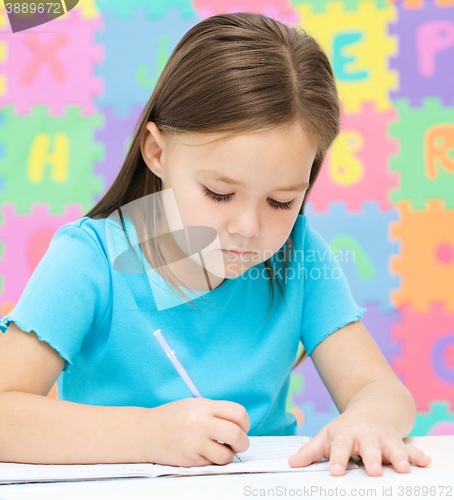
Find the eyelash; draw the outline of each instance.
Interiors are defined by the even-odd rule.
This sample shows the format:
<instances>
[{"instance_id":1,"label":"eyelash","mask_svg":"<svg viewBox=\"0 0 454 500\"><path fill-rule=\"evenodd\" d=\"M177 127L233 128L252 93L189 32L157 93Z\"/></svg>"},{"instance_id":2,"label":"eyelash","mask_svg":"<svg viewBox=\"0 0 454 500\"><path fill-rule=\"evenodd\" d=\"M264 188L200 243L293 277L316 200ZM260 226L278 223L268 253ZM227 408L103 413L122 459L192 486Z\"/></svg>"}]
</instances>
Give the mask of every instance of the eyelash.
<instances>
[{"instance_id":1,"label":"eyelash","mask_svg":"<svg viewBox=\"0 0 454 500\"><path fill-rule=\"evenodd\" d=\"M224 201L226 202L230 201L230 200L233 195L234 194L222 195L213 192L204 186L205 195L216 202ZM293 206L294 200L285 203L281 203L274 200L270 200L274 203L270 203L271 207L277 210L281 209L284 210L290 210Z\"/></svg>"}]
</instances>

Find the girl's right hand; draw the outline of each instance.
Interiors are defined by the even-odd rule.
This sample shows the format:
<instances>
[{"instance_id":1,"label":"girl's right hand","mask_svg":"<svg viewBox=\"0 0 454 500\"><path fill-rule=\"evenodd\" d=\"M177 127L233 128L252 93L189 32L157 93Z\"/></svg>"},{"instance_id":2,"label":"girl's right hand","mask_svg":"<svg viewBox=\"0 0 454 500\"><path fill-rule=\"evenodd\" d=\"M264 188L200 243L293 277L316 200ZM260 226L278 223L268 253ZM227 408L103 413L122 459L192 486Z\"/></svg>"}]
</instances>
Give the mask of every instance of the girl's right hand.
<instances>
[{"instance_id":1,"label":"girl's right hand","mask_svg":"<svg viewBox=\"0 0 454 500\"><path fill-rule=\"evenodd\" d=\"M246 410L242 405L234 402L213 400L202 398L187 398L152 408L145 408L144 433L144 454L146 462L165 465L189 467L210 465L214 464L223 465L231 463L234 457L234 453L247 451L249 444L247 433L250 428L250 420ZM229 445L231 449L216 441L221 441Z\"/></svg>"}]
</instances>

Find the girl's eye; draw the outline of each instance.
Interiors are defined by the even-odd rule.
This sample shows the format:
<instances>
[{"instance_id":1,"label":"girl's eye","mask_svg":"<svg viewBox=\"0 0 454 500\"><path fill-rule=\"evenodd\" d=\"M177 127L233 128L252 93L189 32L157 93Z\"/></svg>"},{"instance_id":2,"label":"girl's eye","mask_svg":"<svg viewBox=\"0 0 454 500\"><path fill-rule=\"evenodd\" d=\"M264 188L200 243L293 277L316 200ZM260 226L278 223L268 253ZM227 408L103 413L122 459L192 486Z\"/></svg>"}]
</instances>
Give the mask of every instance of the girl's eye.
<instances>
[{"instance_id":1,"label":"girl's eye","mask_svg":"<svg viewBox=\"0 0 454 500\"><path fill-rule=\"evenodd\" d=\"M204 187L204 195L217 202L224 201L230 201L234 194L223 195L215 193L208 189L209 188ZM288 210L292 208L294 203L294 199L289 202L283 203L270 199L270 205L275 209L279 209Z\"/></svg>"},{"instance_id":2,"label":"girl's eye","mask_svg":"<svg viewBox=\"0 0 454 500\"><path fill-rule=\"evenodd\" d=\"M292 200L288 202L283 203L270 199L270 204L273 208L278 209L289 210L293 207L294 201L295 200Z\"/></svg>"},{"instance_id":3,"label":"girl's eye","mask_svg":"<svg viewBox=\"0 0 454 500\"><path fill-rule=\"evenodd\" d=\"M212 191L205 187L204 188L204 195L217 202L224 201L229 201L233 195L232 194L224 195L212 192Z\"/></svg>"}]
</instances>

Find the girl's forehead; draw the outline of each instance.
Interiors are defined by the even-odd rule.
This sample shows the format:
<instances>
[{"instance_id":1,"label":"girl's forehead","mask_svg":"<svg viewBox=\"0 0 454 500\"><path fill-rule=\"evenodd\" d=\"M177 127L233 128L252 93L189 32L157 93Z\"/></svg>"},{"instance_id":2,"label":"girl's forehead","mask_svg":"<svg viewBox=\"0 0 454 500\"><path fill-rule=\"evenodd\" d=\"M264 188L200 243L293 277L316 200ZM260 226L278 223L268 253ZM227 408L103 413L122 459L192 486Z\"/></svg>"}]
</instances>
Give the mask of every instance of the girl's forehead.
<instances>
[{"instance_id":1,"label":"girl's forehead","mask_svg":"<svg viewBox=\"0 0 454 500\"><path fill-rule=\"evenodd\" d=\"M242 154L250 148L256 148L260 151L264 146L268 149L273 147L291 151L294 150L299 154L299 149L315 149L316 147L312 138L299 123L295 123L291 125L280 126L270 129L254 131L247 131L235 133L223 133L187 132L176 135L169 141L169 146L184 153L193 152L202 156L209 154L214 154L227 150L232 153L237 151Z\"/></svg>"}]
</instances>

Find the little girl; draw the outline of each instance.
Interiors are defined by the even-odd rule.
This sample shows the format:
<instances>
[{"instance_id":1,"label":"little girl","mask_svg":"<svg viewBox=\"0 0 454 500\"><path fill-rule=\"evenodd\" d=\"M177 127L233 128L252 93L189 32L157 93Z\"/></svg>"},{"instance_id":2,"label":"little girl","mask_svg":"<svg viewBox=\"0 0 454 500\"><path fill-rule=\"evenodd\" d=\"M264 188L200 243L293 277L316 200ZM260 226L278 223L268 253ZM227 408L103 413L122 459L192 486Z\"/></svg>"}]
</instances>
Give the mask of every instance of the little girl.
<instances>
[{"instance_id":1,"label":"little girl","mask_svg":"<svg viewBox=\"0 0 454 500\"><path fill-rule=\"evenodd\" d=\"M330 62L315 40L304 32L259 14L237 13L208 17L189 30L174 49L138 122L127 156L116 179L99 203L83 217L58 229L13 311L2 319L0 349L0 461L36 463L91 463L148 462L179 466L196 466L231 463L234 453L248 449L248 436L296 435L296 417L286 409L290 377L300 341L310 356L341 414L289 459L290 467L304 467L323 457L330 459L331 474L343 475L351 455L361 455L368 475L382 475L381 463L391 463L397 472L410 472L410 463L426 467L431 458L402 440L413 428L416 414L412 396L395 375L360 319L366 310L357 306L344 275L328 246L304 215L304 205L320 171L324 157L339 130L339 103ZM152 335L160 328L205 397L194 399ZM45 397L56 381L59 400Z\"/></svg>"}]
</instances>

